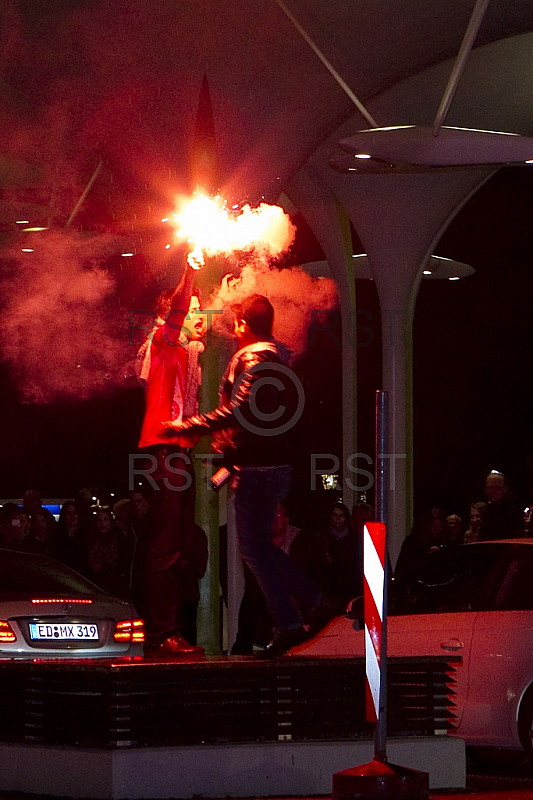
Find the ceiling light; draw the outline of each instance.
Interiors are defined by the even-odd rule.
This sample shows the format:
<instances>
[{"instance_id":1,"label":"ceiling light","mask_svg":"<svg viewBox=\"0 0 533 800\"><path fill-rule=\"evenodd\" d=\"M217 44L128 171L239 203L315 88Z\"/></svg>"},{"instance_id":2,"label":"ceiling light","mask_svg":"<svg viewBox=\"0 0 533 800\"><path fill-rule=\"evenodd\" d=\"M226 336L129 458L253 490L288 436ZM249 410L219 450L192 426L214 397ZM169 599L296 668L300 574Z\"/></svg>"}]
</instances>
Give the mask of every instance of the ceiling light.
<instances>
[{"instance_id":1,"label":"ceiling light","mask_svg":"<svg viewBox=\"0 0 533 800\"><path fill-rule=\"evenodd\" d=\"M24 228L23 231L26 232L38 232L42 231L47 230L47 227L44 227L36 226L34 227Z\"/></svg>"},{"instance_id":2,"label":"ceiling light","mask_svg":"<svg viewBox=\"0 0 533 800\"><path fill-rule=\"evenodd\" d=\"M371 157L371 155L366 153L357 153L359 154L355 154L355 158L362 159L370 159Z\"/></svg>"},{"instance_id":3,"label":"ceiling light","mask_svg":"<svg viewBox=\"0 0 533 800\"><path fill-rule=\"evenodd\" d=\"M473 267L465 263L448 258L440 256L431 255L429 261L423 270L422 274L425 280L458 280L472 275L476 272ZM352 257L355 260L353 264L354 277L360 279L368 279L373 277L369 260L367 254L353 254Z\"/></svg>"},{"instance_id":4,"label":"ceiling light","mask_svg":"<svg viewBox=\"0 0 533 800\"><path fill-rule=\"evenodd\" d=\"M130 252L125 252L127 253L121 253L122 257L130 257L134 256L134 253Z\"/></svg>"},{"instance_id":5,"label":"ceiling light","mask_svg":"<svg viewBox=\"0 0 533 800\"><path fill-rule=\"evenodd\" d=\"M22 251L23 252L30 253L28 252L33 252L35 251L31 248L23 248Z\"/></svg>"},{"instance_id":6,"label":"ceiling light","mask_svg":"<svg viewBox=\"0 0 533 800\"><path fill-rule=\"evenodd\" d=\"M519 136L519 134L511 132L500 131L496 131L485 129L468 128L455 126L443 126L450 130L464 131L468 131L480 133L486 133L501 136L499 135L508 136Z\"/></svg>"},{"instance_id":7,"label":"ceiling light","mask_svg":"<svg viewBox=\"0 0 533 800\"><path fill-rule=\"evenodd\" d=\"M360 132L375 131L373 130L387 131L402 130L416 127L413 125L400 125L396 126L388 126L377 128L366 129Z\"/></svg>"},{"instance_id":8,"label":"ceiling light","mask_svg":"<svg viewBox=\"0 0 533 800\"><path fill-rule=\"evenodd\" d=\"M16 224L29 224L29 220L18 220L17 219Z\"/></svg>"}]
</instances>

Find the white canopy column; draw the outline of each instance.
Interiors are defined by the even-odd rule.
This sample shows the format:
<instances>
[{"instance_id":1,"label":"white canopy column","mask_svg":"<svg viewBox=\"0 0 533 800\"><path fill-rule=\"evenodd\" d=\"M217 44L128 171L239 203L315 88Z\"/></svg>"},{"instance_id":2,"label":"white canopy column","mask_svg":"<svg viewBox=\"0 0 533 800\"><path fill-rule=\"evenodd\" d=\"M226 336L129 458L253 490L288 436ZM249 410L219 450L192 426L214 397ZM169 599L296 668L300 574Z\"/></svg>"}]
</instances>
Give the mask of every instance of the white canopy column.
<instances>
[{"instance_id":1,"label":"white canopy column","mask_svg":"<svg viewBox=\"0 0 533 800\"><path fill-rule=\"evenodd\" d=\"M412 432L412 327L415 302L422 270L446 226L472 194L494 173L494 167L403 174L359 175L335 173L326 163L316 166L322 180L337 197L348 214L365 247L379 296L382 320L382 388L389 393L389 452L390 458L389 511L389 544L391 559L395 563L404 538L412 523L412 494L413 472ZM346 260L343 285L354 283L353 268Z\"/></svg>"}]
</instances>

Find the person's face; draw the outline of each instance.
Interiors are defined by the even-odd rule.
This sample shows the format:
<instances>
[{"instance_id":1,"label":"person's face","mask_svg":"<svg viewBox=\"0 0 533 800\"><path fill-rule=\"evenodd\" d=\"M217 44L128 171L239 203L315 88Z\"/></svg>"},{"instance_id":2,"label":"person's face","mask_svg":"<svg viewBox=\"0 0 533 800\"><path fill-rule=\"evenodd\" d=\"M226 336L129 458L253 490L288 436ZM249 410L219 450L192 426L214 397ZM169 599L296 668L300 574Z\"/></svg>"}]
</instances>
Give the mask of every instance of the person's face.
<instances>
[{"instance_id":1,"label":"person's face","mask_svg":"<svg viewBox=\"0 0 533 800\"><path fill-rule=\"evenodd\" d=\"M42 514L35 514L33 517L34 529L36 538L40 540L45 540L48 536L48 528L47 521Z\"/></svg>"},{"instance_id":2,"label":"person's face","mask_svg":"<svg viewBox=\"0 0 533 800\"><path fill-rule=\"evenodd\" d=\"M65 522L67 526L72 527L76 526L79 522L79 518L78 513L75 507L71 505L66 507L65 516Z\"/></svg>"},{"instance_id":3,"label":"person's face","mask_svg":"<svg viewBox=\"0 0 533 800\"><path fill-rule=\"evenodd\" d=\"M490 502L497 502L501 500L505 494L506 488L505 479L503 475L495 474L490 474L486 479L486 493Z\"/></svg>"},{"instance_id":4,"label":"person's face","mask_svg":"<svg viewBox=\"0 0 533 800\"><path fill-rule=\"evenodd\" d=\"M479 509L475 508L470 508L470 525L473 531L478 531L481 523L481 514Z\"/></svg>"},{"instance_id":5,"label":"person's face","mask_svg":"<svg viewBox=\"0 0 533 800\"><path fill-rule=\"evenodd\" d=\"M344 512L338 508L334 508L331 514L331 524L334 529L340 530L346 527L347 521Z\"/></svg>"},{"instance_id":6,"label":"person's face","mask_svg":"<svg viewBox=\"0 0 533 800\"><path fill-rule=\"evenodd\" d=\"M447 526L451 534L455 537L459 537L461 533L461 520L458 516L454 515L450 515L447 519Z\"/></svg>"},{"instance_id":7,"label":"person's face","mask_svg":"<svg viewBox=\"0 0 533 800\"><path fill-rule=\"evenodd\" d=\"M246 336L247 327L245 321L237 317L234 321L234 333L237 338L240 342L244 340Z\"/></svg>"},{"instance_id":8,"label":"person's face","mask_svg":"<svg viewBox=\"0 0 533 800\"><path fill-rule=\"evenodd\" d=\"M96 517L96 522L97 526L101 533L107 533L111 529L112 525L112 515L108 512L99 512Z\"/></svg>"},{"instance_id":9,"label":"person's face","mask_svg":"<svg viewBox=\"0 0 533 800\"><path fill-rule=\"evenodd\" d=\"M441 538L445 533L446 529L446 525L443 519L435 518L431 520L429 527L429 535L431 539L436 540Z\"/></svg>"},{"instance_id":10,"label":"person's face","mask_svg":"<svg viewBox=\"0 0 533 800\"><path fill-rule=\"evenodd\" d=\"M198 296L192 295L187 318L184 324L188 331L187 338L190 340L197 340L201 339L205 332L206 328L206 321L205 316L200 313L200 304Z\"/></svg>"}]
</instances>

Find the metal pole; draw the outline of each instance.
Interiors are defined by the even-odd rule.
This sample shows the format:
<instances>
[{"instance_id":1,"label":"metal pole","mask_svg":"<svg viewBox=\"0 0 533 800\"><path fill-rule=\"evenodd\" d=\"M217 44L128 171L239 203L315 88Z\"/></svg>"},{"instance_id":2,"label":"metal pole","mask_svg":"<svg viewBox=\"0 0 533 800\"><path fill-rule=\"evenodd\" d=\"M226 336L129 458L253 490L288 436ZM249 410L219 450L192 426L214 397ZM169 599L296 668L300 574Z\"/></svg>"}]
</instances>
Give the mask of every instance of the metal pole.
<instances>
[{"instance_id":1,"label":"metal pole","mask_svg":"<svg viewBox=\"0 0 533 800\"><path fill-rule=\"evenodd\" d=\"M102 159L98 164L89 181L76 204L65 225L65 228L69 228L72 222L76 216L79 211L93 184L96 179L101 168L103 163Z\"/></svg>"},{"instance_id":2,"label":"metal pole","mask_svg":"<svg viewBox=\"0 0 533 800\"><path fill-rule=\"evenodd\" d=\"M433 135L437 137L444 122L457 89L476 37L490 0L477 0L449 79L433 124Z\"/></svg>"},{"instance_id":3,"label":"metal pole","mask_svg":"<svg viewBox=\"0 0 533 800\"><path fill-rule=\"evenodd\" d=\"M375 495L375 517L377 522L387 523L389 474L388 443L388 392L379 389L376 393L376 472ZM381 678L380 682L379 713L374 736L374 760L383 762L387 761L386 747L387 725L387 613L389 570L389 560L386 545L385 548L382 633L380 666Z\"/></svg>"},{"instance_id":4,"label":"metal pole","mask_svg":"<svg viewBox=\"0 0 533 800\"><path fill-rule=\"evenodd\" d=\"M380 127L365 107L352 91L340 75L334 68L318 47L281 0L275 0L277 4L286 15L300 34L325 66L332 76L354 104L359 111L372 128Z\"/></svg>"}]
</instances>

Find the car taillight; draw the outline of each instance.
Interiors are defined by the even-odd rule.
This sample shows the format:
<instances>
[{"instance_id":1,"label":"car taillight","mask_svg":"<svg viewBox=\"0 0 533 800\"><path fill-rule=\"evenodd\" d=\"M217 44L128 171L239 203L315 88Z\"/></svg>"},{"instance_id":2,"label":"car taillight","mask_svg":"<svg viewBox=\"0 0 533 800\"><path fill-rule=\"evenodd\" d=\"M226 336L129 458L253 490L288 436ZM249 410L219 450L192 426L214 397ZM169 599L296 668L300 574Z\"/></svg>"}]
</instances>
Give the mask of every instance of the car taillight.
<instances>
[{"instance_id":1,"label":"car taillight","mask_svg":"<svg viewBox=\"0 0 533 800\"><path fill-rule=\"evenodd\" d=\"M142 619L136 619L117 622L115 628L114 641L121 642L144 643L145 639L144 627L144 623Z\"/></svg>"},{"instance_id":2,"label":"car taillight","mask_svg":"<svg viewBox=\"0 0 533 800\"><path fill-rule=\"evenodd\" d=\"M17 638L13 630L10 625L7 621L0 621L0 643L8 643L15 642Z\"/></svg>"}]
</instances>

